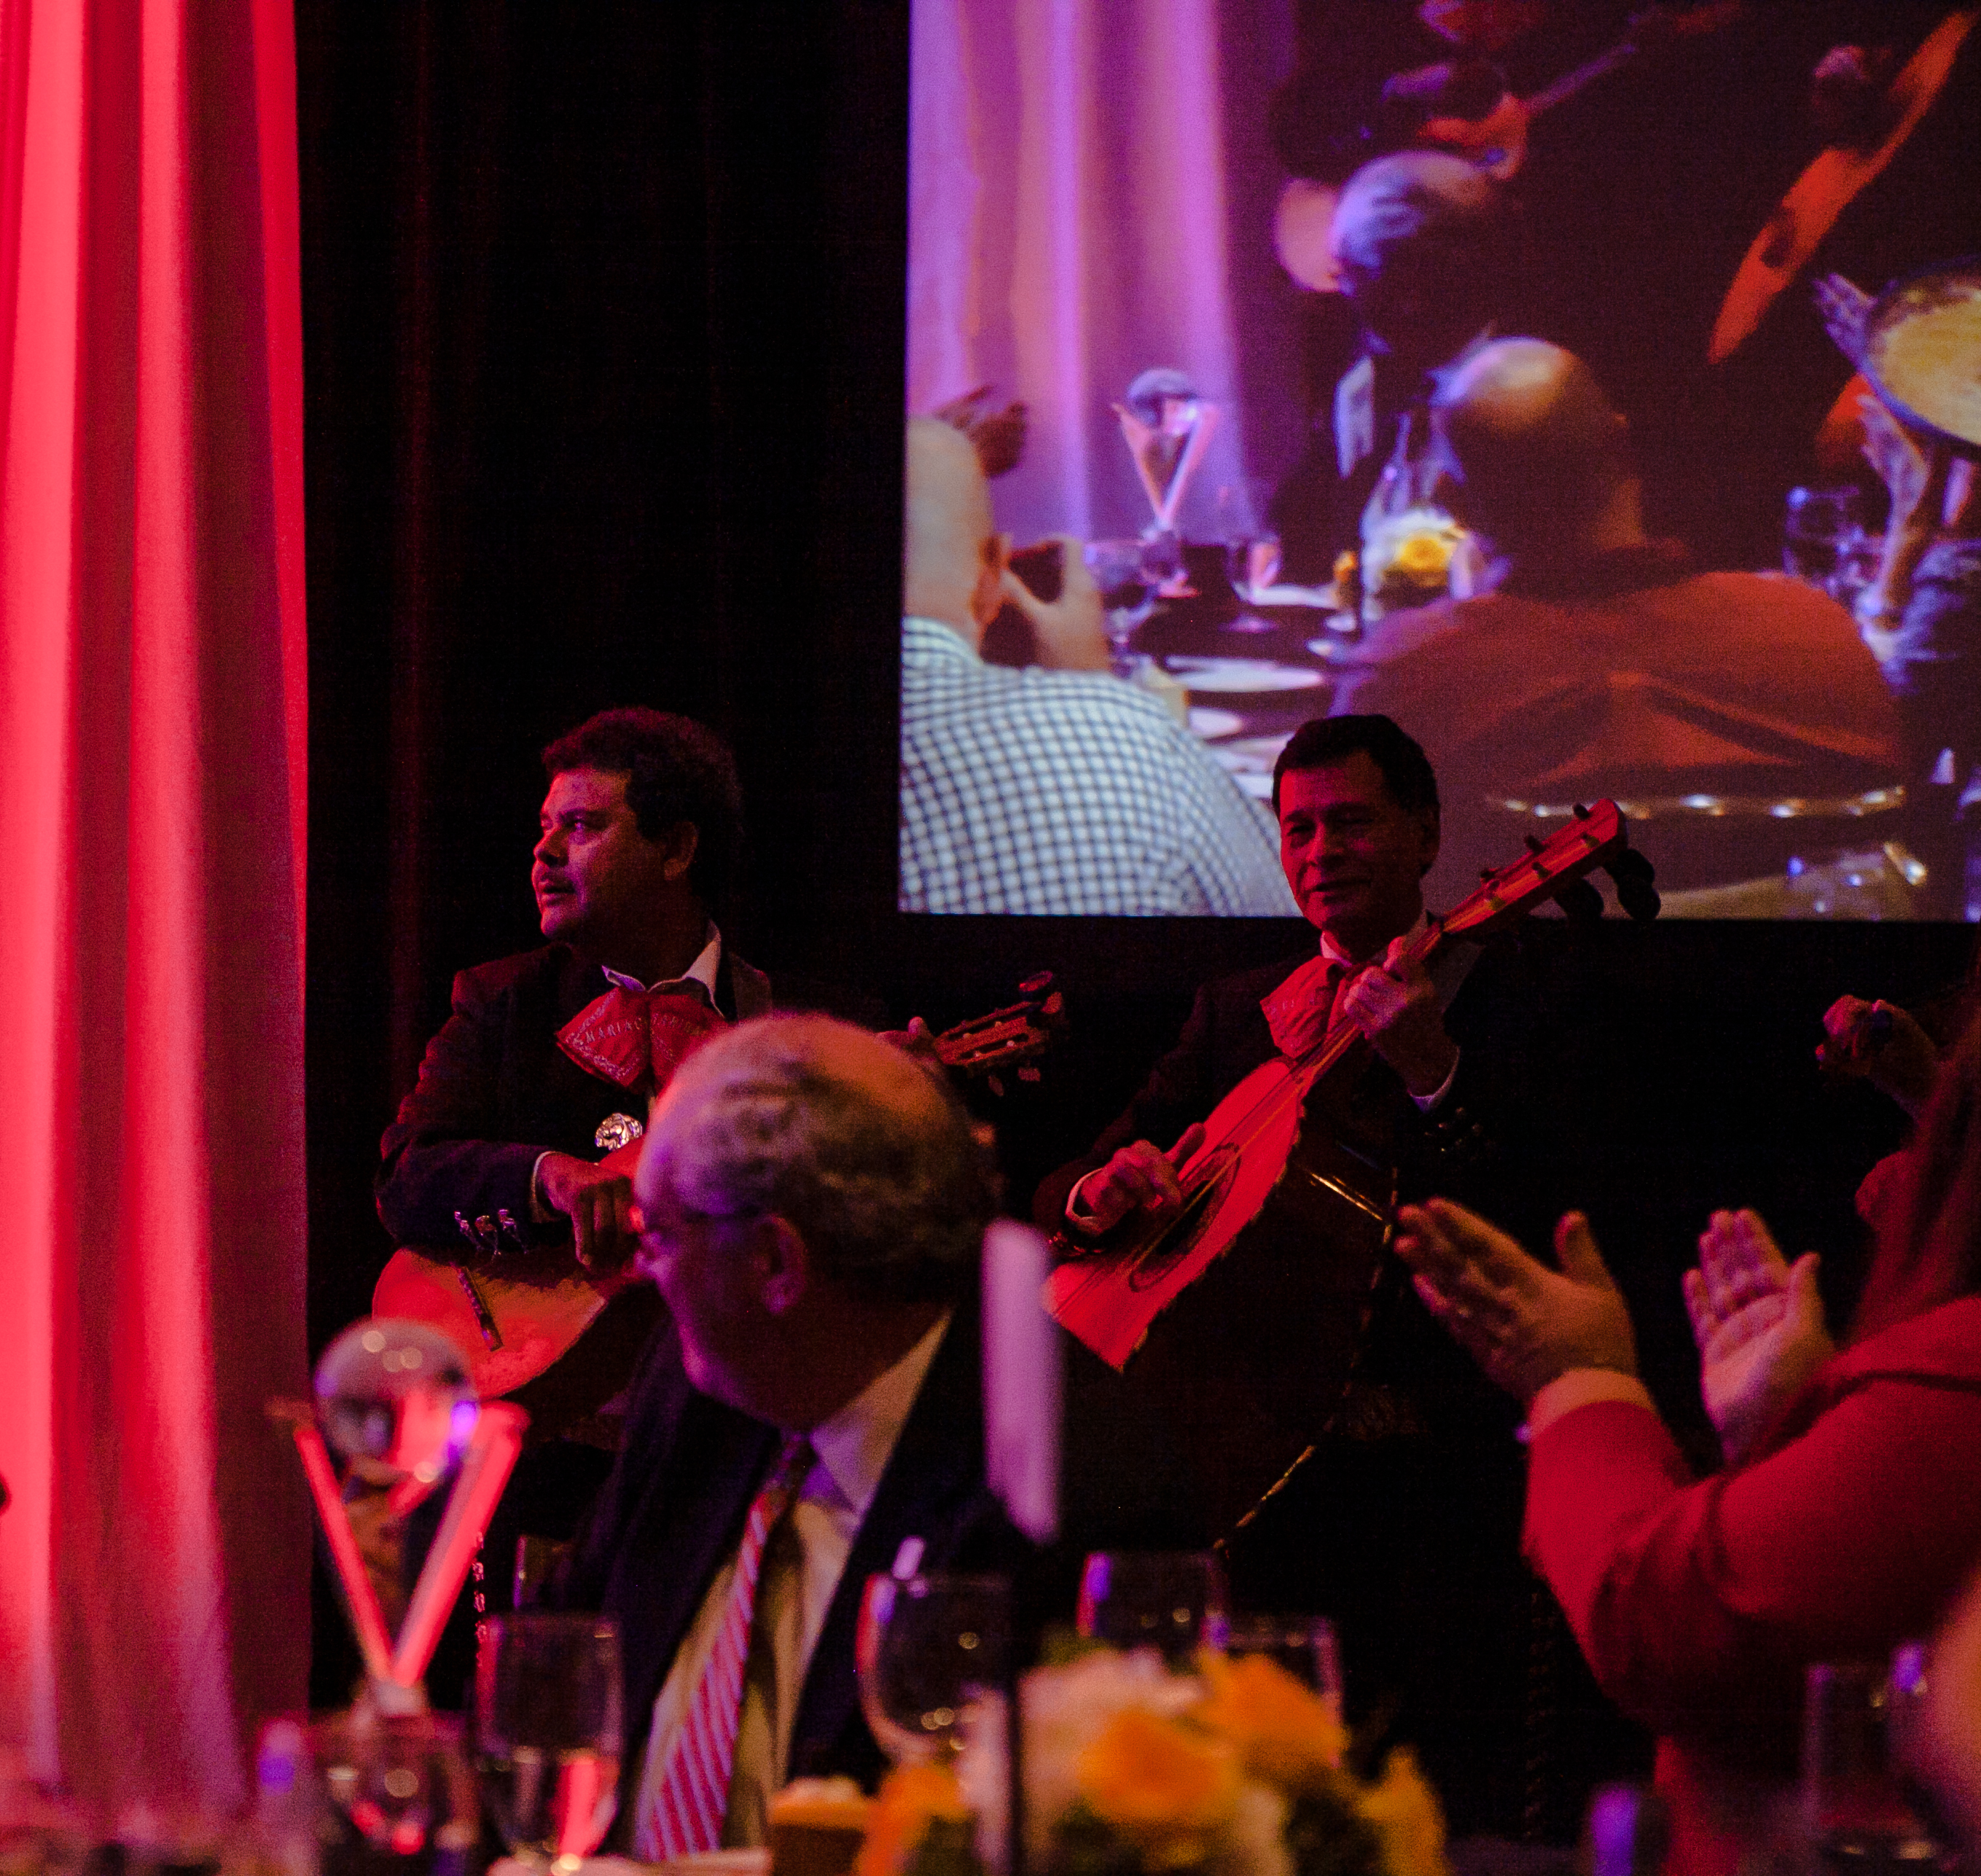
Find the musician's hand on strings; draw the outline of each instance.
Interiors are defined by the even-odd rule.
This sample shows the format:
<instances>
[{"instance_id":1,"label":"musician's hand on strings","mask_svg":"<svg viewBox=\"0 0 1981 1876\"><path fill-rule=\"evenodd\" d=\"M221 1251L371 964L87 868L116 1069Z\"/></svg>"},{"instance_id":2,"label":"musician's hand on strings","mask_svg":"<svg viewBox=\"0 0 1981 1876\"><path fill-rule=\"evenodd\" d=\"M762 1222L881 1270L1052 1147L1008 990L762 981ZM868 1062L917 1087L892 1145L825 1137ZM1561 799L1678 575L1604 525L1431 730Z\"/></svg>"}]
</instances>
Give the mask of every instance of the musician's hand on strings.
<instances>
[{"instance_id":1,"label":"musician's hand on strings","mask_svg":"<svg viewBox=\"0 0 1981 1876\"><path fill-rule=\"evenodd\" d=\"M1392 940L1383 957L1349 980L1340 993L1340 1006L1380 1056L1395 1069L1411 1094L1420 1099L1436 1093L1450 1076L1457 1060L1457 1049L1446 1032L1436 987L1421 963L1408 956L1403 938Z\"/></svg>"},{"instance_id":2,"label":"musician's hand on strings","mask_svg":"<svg viewBox=\"0 0 1981 1876\"><path fill-rule=\"evenodd\" d=\"M632 1180L628 1172L608 1163L595 1163L554 1151L544 1154L537 1168L536 1190L543 1206L570 1220L578 1262L588 1269L608 1272L625 1262L636 1247Z\"/></svg>"},{"instance_id":3,"label":"musician's hand on strings","mask_svg":"<svg viewBox=\"0 0 1981 1876\"><path fill-rule=\"evenodd\" d=\"M1881 999L1869 1002L1848 994L1838 998L1824 1013L1825 1038L1815 1051L1818 1063L1827 1073L1842 1077L1864 1079L1916 1119L1929 1098L1937 1071L1937 1054L1930 1038L1909 1013Z\"/></svg>"},{"instance_id":4,"label":"musician's hand on strings","mask_svg":"<svg viewBox=\"0 0 1981 1876\"><path fill-rule=\"evenodd\" d=\"M1683 1294L1701 1359L1700 1382L1703 1399L1730 1462L1741 1459L1780 1410L1833 1352L1816 1286L1817 1257L1808 1253L1792 1266L1785 1261L1763 1220L1751 1210L1715 1212L1699 1242L1700 1266L1683 1274Z\"/></svg>"},{"instance_id":5,"label":"musician's hand on strings","mask_svg":"<svg viewBox=\"0 0 1981 1876\"><path fill-rule=\"evenodd\" d=\"M1473 1355L1488 1377L1525 1404L1544 1385L1573 1368L1601 1368L1636 1375L1634 1334L1626 1307L1601 1258L1583 1213L1569 1212L1557 1225L1553 1242L1561 1269L1553 1271L1527 1253L1513 1238L1464 1208L1447 1199L1400 1208L1393 1248L1413 1274L1416 1289L1427 1309Z\"/></svg>"},{"instance_id":6,"label":"musician's hand on strings","mask_svg":"<svg viewBox=\"0 0 1981 1876\"><path fill-rule=\"evenodd\" d=\"M1147 1140L1137 1141L1118 1150L1107 1163L1076 1189L1082 1210L1077 1220L1097 1235L1109 1230L1132 1212L1141 1209L1153 1216L1180 1209L1184 1196L1177 1172L1203 1143L1206 1130L1200 1123L1189 1126L1167 1155Z\"/></svg>"}]
</instances>

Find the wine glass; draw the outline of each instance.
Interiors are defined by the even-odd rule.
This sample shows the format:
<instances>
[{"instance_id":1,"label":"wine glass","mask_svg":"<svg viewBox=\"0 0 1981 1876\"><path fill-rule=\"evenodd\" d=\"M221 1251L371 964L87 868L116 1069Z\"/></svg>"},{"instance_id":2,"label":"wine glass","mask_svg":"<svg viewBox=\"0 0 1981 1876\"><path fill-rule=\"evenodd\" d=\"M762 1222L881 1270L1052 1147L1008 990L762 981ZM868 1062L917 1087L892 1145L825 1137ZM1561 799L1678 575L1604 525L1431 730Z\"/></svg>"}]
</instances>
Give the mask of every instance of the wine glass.
<instances>
[{"instance_id":1,"label":"wine glass","mask_svg":"<svg viewBox=\"0 0 1981 1876\"><path fill-rule=\"evenodd\" d=\"M1133 644L1136 634L1154 610L1155 600L1150 590L1151 583L1144 567L1145 544L1140 539L1124 538L1090 541L1084 547L1084 558L1099 589L1104 611L1104 630L1110 648L1112 668L1117 676L1130 676L1134 664Z\"/></svg>"},{"instance_id":2,"label":"wine glass","mask_svg":"<svg viewBox=\"0 0 1981 1876\"><path fill-rule=\"evenodd\" d=\"M1154 1648L1174 1665L1186 1665L1200 1646L1221 1648L1227 1638L1227 1599L1222 1568L1210 1552L1144 1552L1117 1551L1091 1553L1085 1558L1076 1618L1080 1635L1124 1649Z\"/></svg>"},{"instance_id":3,"label":"wine glass","mask_svg":"<svg viewBox=\"0 0 1981 1876\"><path fill-rule=\"evenodd\" d=\"M1216 505L1219 538L1224 544L1228 578L1243 610L1223 629L1246 634L1274 630L1274 624L1249 610L1259 603L1256 595L1278 583L1282 550L1278 535L1260 519L1267 507L1260 487L1249 481L1220 488Z\"/></svg>"},{"instance_id":4,"label":"wine glass","mask_svg":"<svg viewBox=\"0 0 1981 1876\"><path fill-rule=\"evenodd\" d=\"M1804 1821L1816 1864L1825 1869L1891 1872L1941 1868L1940 1850L1908 1795L1893 1750L1894 1686L1885 1663L1850 1662L1812 1665L1806 1671L1801 1771Z\"/></svg>"},{"instance_id":5,"label":"wine glass","mask_svg":"<svg viewBox=\"0 0 1981 1876\"><path fill-rule=\"evenodd\" d=\"M1231 1658L1257 1655L1271 1659L1327 1701L1339 1719L1342 1711L1343 1683L1336 1638L1332 1625L1323 1617L1300 1615L1250 1615L1230 1618L1224 1648Z\"/></svg>"},{"instance_id":6,"label":"wine glass","mask_svg":"<svg viewBox=\"0 0 1981 1876\"><path fill-rule=\"evenodd\" d=\"M1004 1684L1008 1657L1008 1585L997 1577L934 1574L900 1578L876 1574L865 1585L856 1638L856 1659L864 1712L877 1741L896 1763L947 1760L961 1751L966 1713L975 1701Z\"/></svg>"},{"instance_id":7,"label":"wine glass","mask_svg":"<svg viewBox=\"0 0 1981 1876\"><path fill-rule=\"evenodd\" d=\"M532 1864L570 1869L597 1847L615 1813L622 1737L618 1634L611 1620L592 1615L530 1613L491 1618L484 1626L477 1663L474 1705L477 1760L484 1798L511 1854Z\"/></svg>"},{"instance_id":8,"label":"wine glass","mask_svg":"<svg viewBox=\"0 0 1981 1876\"><path fill-rule=\"evenodd\" d=\"M1797 487L1790 491L1786 499L1783 541L1783 570L1836 596L1855 597L1849 587L1864 584L1867 538L1861 521L1862 498L1857 489L1848 485L1833 488Z\"/></svg>"}]
</instances>

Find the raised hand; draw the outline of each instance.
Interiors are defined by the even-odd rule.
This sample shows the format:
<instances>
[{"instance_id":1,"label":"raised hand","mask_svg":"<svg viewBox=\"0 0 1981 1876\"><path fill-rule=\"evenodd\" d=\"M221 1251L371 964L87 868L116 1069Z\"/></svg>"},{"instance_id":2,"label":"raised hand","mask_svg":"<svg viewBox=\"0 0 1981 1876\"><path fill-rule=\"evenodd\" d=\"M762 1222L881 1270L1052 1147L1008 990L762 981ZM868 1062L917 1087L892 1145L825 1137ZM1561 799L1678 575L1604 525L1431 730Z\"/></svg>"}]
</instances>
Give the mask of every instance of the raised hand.
<instances>
[{"instance_id":1,"label":"raised hand","mask_svg":"<svg viewBox=\"0 0 1981 1876\"><path fill-rule=\"evenodd\" d=\"M1525 1404L1545 1385L1573 1368L1595 1367L1636 1374L1634 1337L1626 1306L1603 1263L1583 1213L1565 1213L1555 1229L1554 1246L1562 1269L1553 1271L1529 1255L1513 1238L1462 1206L1439 1198L1423 1205L1400 1209L1393 1248L1413 1274L1416 1289L1427 1309L1473 1355L1488 1377Z\"/></svg>"},{"instance_id":2,"label":"raised hand","mask_svg":"<svg viewBox=\"0 0 1981 1876\"><path fill-rule=\"evenodd\" d=\"M1082 543L1070 535L1051 537L1060 546L1062 568L1061 591L1057 600L1041 600L1008 566L1001 575L1001 595L1017 607L1033 627L1037 664L1049 669L1100 671L1110 668L1101 594L1085 560Z\"/></svg>"},{"instance_id":3,"label":"raised hand","mask_svg":"<svg viewBox=\"0 0 1981 1876\"><path fill-rule=\"evenodd\" d=\"M1848 1077L1862 1076L1916 1119L1929 1099L1937 1070L1937 1053L1929 1037L1906 1010L1881 1000L1869 1002L1847 993L1834 1001L1823 1016L1825 1039L1816 1051L1818 1062L1828 1073Z\"/></svg>"},{"instance_id":4,"label":"raised hand","mask_svg":"<svg viewBox=\"0 0 1981 1876\"><path fill-rule=\"evenodd\" d=\"M1766 1427L1834 1350L1826 1329L1816 1279L1820 1259L1812 1252L1788 1265L1759 1215L1743 1210L1715 1212L1700 1241L1700 1266L1683 1276L1683 1293L1701 1358L1701 1392L1730 1463L1744 1459Z\"/></svg>"}]
</instances>

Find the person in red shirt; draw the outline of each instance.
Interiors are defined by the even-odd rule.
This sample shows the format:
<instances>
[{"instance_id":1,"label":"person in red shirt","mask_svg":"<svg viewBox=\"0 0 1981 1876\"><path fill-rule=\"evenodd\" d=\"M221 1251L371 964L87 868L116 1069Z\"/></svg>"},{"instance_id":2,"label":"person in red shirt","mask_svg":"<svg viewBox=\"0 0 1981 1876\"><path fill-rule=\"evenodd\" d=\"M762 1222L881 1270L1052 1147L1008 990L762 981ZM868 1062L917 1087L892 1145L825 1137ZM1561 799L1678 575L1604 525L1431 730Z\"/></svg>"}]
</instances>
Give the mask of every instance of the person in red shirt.
<instances>
[{"instance_id":1,"label":"person in red shirt","mask_svg":"<svg viewBox=\"0 0 1981 1876\"><path fill-rule=\"evenodd\" d=\"M1630 1319L1580 1213L1561 1219L1551 1269L1483 1219L1442 1199L1401 1211L1397 1246L1428 1309L1527 1411L1532 1442L1524 1542L1560 1602L1604 1691L1660 1735L1657 1779L1675 1812L1672 1868L1683 1876L1723 1876L1761 1847L1793 1774L1803 1670L1816 1661L1876 1658L1939 1624L1981 1555L1981 1025L1972 1026L1949 1056L1881 1226L1866 1290L1840 1349L1825 1329L1813 1256L1787 1263L1753 1213L1715 1213L1685 1289L1701 1355L1701 1389L1726 1454L1723 1471L1695 1479L1637 1378Z\"/></svg>"}]
</instances>

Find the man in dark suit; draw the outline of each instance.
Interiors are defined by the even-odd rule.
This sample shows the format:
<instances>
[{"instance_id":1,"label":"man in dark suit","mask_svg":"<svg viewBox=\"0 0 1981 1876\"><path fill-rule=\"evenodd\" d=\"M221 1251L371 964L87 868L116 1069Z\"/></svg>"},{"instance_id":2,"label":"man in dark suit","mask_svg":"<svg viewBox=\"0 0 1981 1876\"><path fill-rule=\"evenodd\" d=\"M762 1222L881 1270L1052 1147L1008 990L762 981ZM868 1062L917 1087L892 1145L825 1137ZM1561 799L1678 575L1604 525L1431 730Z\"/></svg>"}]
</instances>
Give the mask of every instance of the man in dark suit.
<instances>
[{"instance_id":1,"label":"man in dark suit","mask_svg":"<svg viewBox=\"0 0 1981 1876\"><path fill-rule=\"evenodd\" d=\"M1566 1637L1530 1625L1531 1583L1518 1557L1522 1468L1511 1414L1452 1361L1400 1269L1386 1257L1331 1287L1369 1303L1339 1322L1313 1319L1314 1286L1303 1272L1343 1256L1337 1240L1240 1247L1219 1260L1157 1321L1126 1376L1158 1402L1201 1395L1207 1409L1179 1415L1201 1444L1199 1472L1266 1484L1311 1440L1314 1451L1288 1483L1229 1537L1228 1562L1241 1605L1319 1611L1338 1624L1353 1714L1374 1732L1417 1745L1460 1832L1572 1829L1581 1814L1576 1791L1538 1791L1528 1761L1550 1754L1570 1690L1543 1687L1542 1713L1528 1699L1530 1650ZM1091 1151L1044 1182L1034 1208L1040 1225L1101 1244L1180 1209L1178 1171L1203 1138L1200 1123L1243 1078L1279 1053L1298 1059L1340 1024L1359 1030L1373 1057L1346 1088L1330 1077L1307 1099L1307 1126L1324 1125L1355 1154L1394 1168L1401 1194L1467 1192L1522 1216L1548 1218L1573 1190L1553 1169L1577 1159L1568 1126L1598 1128L1600 1104L1579 1057L1553 1013L1575 971L1547 941L1453 946L1427 971L1407 950L1427 917L1420 883L1439 850L1437 779L1420 747L1385 716L1317 719L1297 730L1280 757L1274 784L1285 873L1320 947L1205 985L1177 1043ZM1259 1472L1259 1427L1285 1440Z\"/></svg>"},{"instance_id":2,"label":"man in dark suit","mask_svg":"<svg viewBox=\"0 0 1981 1876\"><path fill-rule=\"evenodd\" d=\"M812 1016L767 1017L719 1037L683 1066L656 1109L638 1174L641 1267L657 1282L668 1312L636 1379L623 1450L554 1593L561 1604L611 1613L621 1627L628 1726L619 1833L645 1858L763 1841L764 1799L789 1776L844 1773L871 1782L882 1760L860 1711L853 1640L864 1579L890 1569L911 1537L924 1569L1010 1568L1023 1548L984 1485L976 1260L996 1200L987 1160L954 1094L907 1054L845 1023Z\"/></svg>"}]
</instances>

